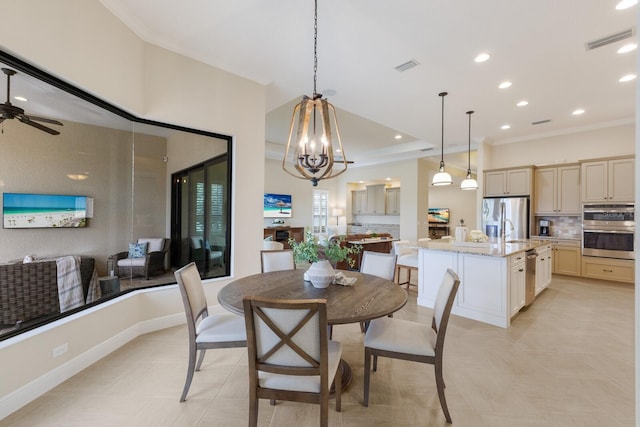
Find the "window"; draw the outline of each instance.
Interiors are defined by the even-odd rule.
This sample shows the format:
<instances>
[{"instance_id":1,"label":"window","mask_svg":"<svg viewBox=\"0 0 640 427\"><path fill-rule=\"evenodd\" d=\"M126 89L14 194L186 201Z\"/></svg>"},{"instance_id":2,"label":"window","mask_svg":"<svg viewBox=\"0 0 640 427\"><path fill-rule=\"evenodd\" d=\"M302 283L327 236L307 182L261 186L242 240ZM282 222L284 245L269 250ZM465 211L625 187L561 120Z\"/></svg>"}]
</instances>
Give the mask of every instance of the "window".
<instances>
[{"instance_id":1,"label":"window","mask_svg":"<svg viewBox=\"0 0 640 427\"><path fill-rule=\"evenodd\" d=\"M328 217L328 192L320 190L313 190L313 233L327 233Z\"/></svg>"}]
</instances>

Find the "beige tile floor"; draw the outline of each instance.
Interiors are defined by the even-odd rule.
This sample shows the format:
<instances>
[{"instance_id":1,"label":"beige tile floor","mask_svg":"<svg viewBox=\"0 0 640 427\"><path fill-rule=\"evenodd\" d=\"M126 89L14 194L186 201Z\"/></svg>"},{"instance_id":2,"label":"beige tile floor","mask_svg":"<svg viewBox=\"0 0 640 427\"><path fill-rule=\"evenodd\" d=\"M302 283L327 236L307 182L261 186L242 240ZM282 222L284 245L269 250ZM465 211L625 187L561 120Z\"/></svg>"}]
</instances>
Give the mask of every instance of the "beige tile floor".
<instances>
[{"instance_id":1,"label":"beige tile floor","mask_svg":"<svg viewBox=\"0 0 640 427\"><path fill-rule=\"evenodd\" d=\"M633 286L555 276L552 286L543 292L528 311L520 313L511 328L507 330L452 316L446 344L445 378L448 403L455 426L491 427L512 426L634 426L634 321ZM141 336L0 422L0 426L247 426L247 356L244 349L209 350L200 373L196 373L187 401L179 403L186 367L186 326L179 326ZM334 337L344 342L345 358L354 370L353 383L343 396L343 411L337 414L332 401L329 413L331 426L440 426L445 424L436 393L432 366L380 358L378 373L373 373L369 408L362 407L363 367L362 335L358 325L345 325L334 328ZM260 426L317 426L319 414L317 405L280 402L274 407L261 400L259 418ZM430 321L431 310L416 306L416 294L412 289L408 305L395 316L420 321Z\"/></svg>"}]
</instances>

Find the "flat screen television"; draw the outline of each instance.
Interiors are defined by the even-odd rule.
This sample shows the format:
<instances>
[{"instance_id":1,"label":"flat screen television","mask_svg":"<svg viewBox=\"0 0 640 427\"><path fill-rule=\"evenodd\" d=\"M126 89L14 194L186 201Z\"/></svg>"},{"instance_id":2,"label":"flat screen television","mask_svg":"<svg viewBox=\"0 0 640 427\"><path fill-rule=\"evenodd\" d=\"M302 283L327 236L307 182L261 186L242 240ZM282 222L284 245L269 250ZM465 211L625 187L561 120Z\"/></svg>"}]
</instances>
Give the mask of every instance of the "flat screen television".
<instances>
[{"instance_id":1,"label":"flat screen television","mask_svg":"<svg viewBox=\"0 0 640 427\"><path fill-rule=\"evenodd\" d=\"M288 218L292 217L292 199L291 195L276 194L270 193L264 193L264 201L263 218Z\"/></svg>"},{"instance_id":2,"label":"flat screen television","mask_svg":"<svg viewBox=\"0 0 640 427\"><path fill-rule=\"evenodd\" d=\"M17 193L3 193L3 228L7 229L14 228L76 228L87 227L87 197L74 195L37 194Z\"/></svg>"},{"instance_id":3,"label":"flat screen television","mask_svg":"<svg viewBox=\"0 0 640 427\"><path fill-rule=\"evenodd\" d=\"M448 224L450 216L450 208L428 208L428 222L431 224Z\"/></svg>"}]
</instances>

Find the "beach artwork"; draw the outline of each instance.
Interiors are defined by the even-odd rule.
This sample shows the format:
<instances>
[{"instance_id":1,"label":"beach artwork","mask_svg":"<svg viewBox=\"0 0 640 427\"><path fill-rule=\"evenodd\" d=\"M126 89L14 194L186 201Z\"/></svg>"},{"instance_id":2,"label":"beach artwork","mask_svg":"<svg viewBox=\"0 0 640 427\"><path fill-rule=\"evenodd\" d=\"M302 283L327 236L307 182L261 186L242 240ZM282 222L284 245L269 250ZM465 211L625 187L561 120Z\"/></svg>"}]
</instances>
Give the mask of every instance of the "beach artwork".
<instances>
[{"instance_id":1,"label":"beach artwork","mask_svg":"<svg viewBox=\"0 0 640 427\"><path fill-rule=\"evenodd\" d=\"M428 208L428 222L431 224L448 224L449 222L450 212L449 208Z\"/></svg>"},{"instance_id":2,"label":"beach artwork","mask_svg":"<svg viewBox=\"0 0 640 427\"><path fill-rule=\"evenodd\" d=\"M264 218L288 218L292 217L292 210L291 195L274 194L270 193L264 193Z\"/></svg>"},{"instance_id":3,"label":"beach artwork","mask_svg":"<svg viewBox=\"0 0 640 427\"><path fill-rule=\"evenodd\" d=\"M87 196L8 193L3 193L3 228L77 228L86 226L87 204Z\"/></svg>"}]
</instances>

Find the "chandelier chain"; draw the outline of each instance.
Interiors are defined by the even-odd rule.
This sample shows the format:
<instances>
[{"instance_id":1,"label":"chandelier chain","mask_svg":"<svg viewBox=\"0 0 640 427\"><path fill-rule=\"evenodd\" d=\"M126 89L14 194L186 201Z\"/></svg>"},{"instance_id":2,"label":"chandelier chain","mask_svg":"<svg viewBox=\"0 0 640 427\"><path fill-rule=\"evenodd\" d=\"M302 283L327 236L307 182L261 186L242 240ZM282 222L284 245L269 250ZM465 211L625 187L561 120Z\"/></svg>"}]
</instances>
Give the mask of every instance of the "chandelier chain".
<instances>
[{"instance_id":1,"label":"chandelier chain","mask_svg":"<svg viewBox=\"0 0 640 427\"><path fill-rule=\"evenodd\" d=\"M317 27L318 29L317 22L318 21L317 14L317 0L315 0L314 17L314 68L313 87L313 91L314 99L317 92L317 87L316 89L317 79L317 64L318 60L317 55Z\"/></svg>"}]
</instances>

